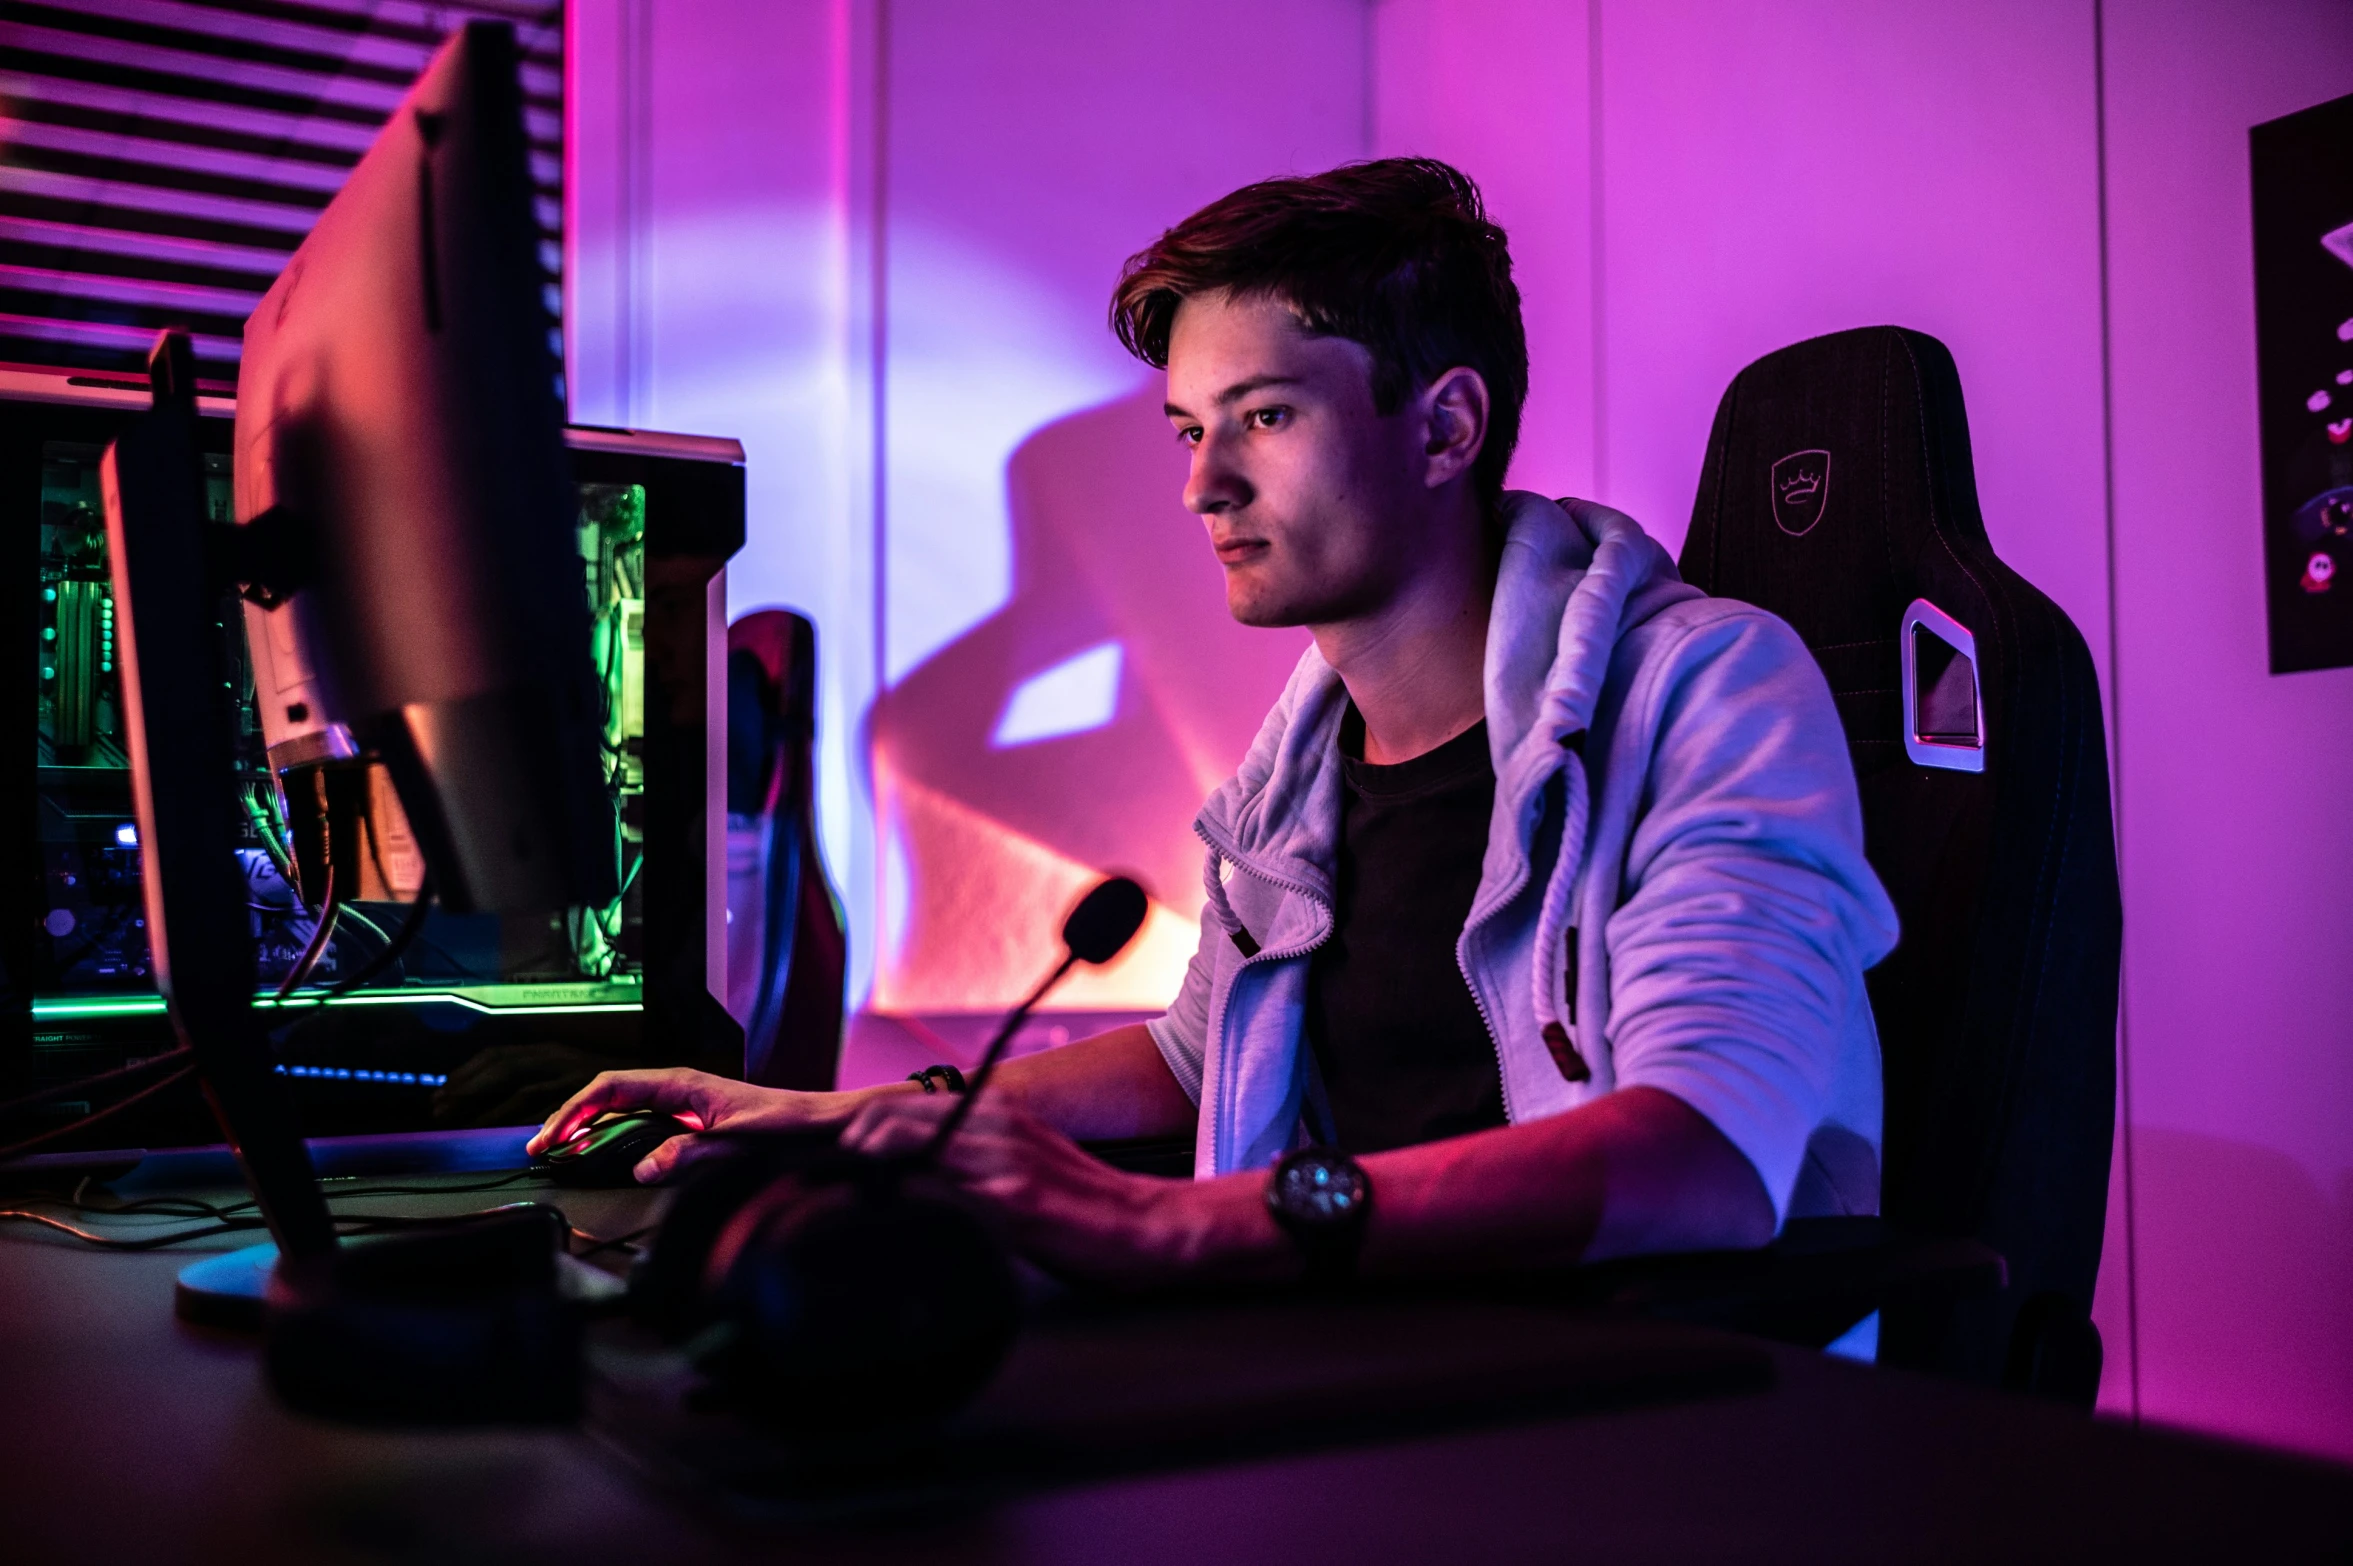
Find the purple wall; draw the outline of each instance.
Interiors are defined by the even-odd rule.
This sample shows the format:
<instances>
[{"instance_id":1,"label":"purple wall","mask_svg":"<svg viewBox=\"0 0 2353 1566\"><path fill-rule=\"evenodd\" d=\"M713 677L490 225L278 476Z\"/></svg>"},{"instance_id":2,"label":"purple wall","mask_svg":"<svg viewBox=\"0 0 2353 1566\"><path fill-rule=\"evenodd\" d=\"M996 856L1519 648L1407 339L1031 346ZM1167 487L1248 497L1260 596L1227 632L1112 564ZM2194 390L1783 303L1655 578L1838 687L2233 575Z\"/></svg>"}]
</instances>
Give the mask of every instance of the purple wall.
<instances>
[{"instance_id":1,"label":"purple wall","mask_svg":"<svg viewBox=\"0 0 2353 1566\"><path fill-rule=\"evenodd\" d=\"M2353 775L2353 670L2267 676L2261 569L2247 126L2353 91L2353 8L2318 0L2230 8L2184 0L2111 1L2107 21L2117 614L2122 658L2116 706L2123 759L2119 814L2128 912L2126 994L2140 1408L2149 1415L2353 1458L2353 964L2353 820L2342 781Z\"/></svg>"},{"instance_id":2,"label":"purple wall","mask_svg":"<svg viewBox=\"0 0 2353 1566\"><path fill-rule=\"evenodd\" d=\"M1298 642L1231 628L1177 492L1151 377L1124 359L1100 323L1117 262L1190 207L1244 180L1374 152L1430 151L1471 169L1514 237L1536 367L1515 483L1609 500L1679 543L1716 397L1742 363L1801 336L1880 321L1926 329L1953 347L1969 398L1981 497L1995 546L2078 620L2109 685L2127 904L2126 1111L2097 1313L2111 1349L2103 1406L2353 1458L2353 1027L2353 974L2335 955L2353 915L2353 821L2331 792L2353 749L2353 675L2263 673L2245 128L2353 87L2353 13L2334 3L2002 0L1914 9L1831 0L1389 0L1163 10L1105 3L665 0L648 35L651 0L579 0L574 380L583 406L742 436L752 453L754 542L730 580L736 608L783 600L816 612L828 647L826 835L852 910L859 994L895 1011L965 1010L1009 997L1036 960L1034 931L1097 866L1141 867L1162 897L1144 952L1071 1005L1151 1005L1191 944L1190 805L1234 761Z\"/></svg>"},{"instance_id":3,"label":"purple wall","mask_svg":"<svg viewBox=\"0 0 2353 1566\"><path fill-rule=\"evenodd\" d=\"M1357 0L1263 6L1218 0L1170 12L1090 0L931 0L888 7L881 61L884 231L882 685L870 731L881 875L874 1006L897 1012L998 1008L1026 990L1047 953L1040 943L1072 899L1105 866L1135 870L1155 894L1156 912L1138 944L1108 971L1077 974L1056 997L1062 1006L1158 1008L1172 992L1197 941L1201 860L1188 824L1204 793L1236 763L1303 644L1300 634L1258 635L1233 626L1199 525L1179 504L1184 459L1162 414L1160 378L1122 351L1104 323L1120 263L1182 214L1244 182L1363 155L1367 27ZM1198 41L1248 37L1206 71Z\"/></svg>"}]
</instances>

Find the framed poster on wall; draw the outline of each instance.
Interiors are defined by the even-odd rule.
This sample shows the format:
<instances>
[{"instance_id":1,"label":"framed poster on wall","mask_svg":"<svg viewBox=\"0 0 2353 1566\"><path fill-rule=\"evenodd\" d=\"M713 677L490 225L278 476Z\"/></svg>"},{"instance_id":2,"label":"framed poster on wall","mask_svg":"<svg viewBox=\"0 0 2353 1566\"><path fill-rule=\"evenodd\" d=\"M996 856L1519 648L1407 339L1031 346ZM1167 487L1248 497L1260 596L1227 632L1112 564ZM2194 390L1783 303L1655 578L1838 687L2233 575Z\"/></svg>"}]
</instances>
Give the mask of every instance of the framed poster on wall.
<instances>
[{"instance_id":1,"label":"framed poster on wall","mask_svg":"<svg viewBox=\"0 0 2353 1566\"><path fill-rule=\"evenodd\" d=\"M2278 674L2353 665L2353 95L2252 127L2250 138L2266 590L2271 673Z\"/></svg>"}]
</instances>

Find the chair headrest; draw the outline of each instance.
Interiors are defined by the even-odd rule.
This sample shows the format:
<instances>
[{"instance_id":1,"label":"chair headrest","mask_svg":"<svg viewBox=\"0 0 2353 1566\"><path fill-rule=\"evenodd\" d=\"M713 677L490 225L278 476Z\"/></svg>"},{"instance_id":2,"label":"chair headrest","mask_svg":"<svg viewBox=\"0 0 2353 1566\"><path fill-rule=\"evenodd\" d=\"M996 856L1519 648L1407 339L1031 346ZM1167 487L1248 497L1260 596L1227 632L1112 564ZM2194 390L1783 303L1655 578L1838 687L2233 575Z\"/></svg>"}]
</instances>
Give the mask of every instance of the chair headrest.
<instances>
[{"instance_id":1,"label":"chair headrest","mask_svg":"<svg viewBox=\"0 0 2353 1566\"><path fill-rule=\"evenodd\" d=\"M1898 327L1871 327L1814 338L1760 358L1738 374L1719 404L1682 563L1684 577L1710 593L1754 602L1785 618L1815 650L1892 640L1908 603L1922 596L1968 624L1984 609L1985 579L1971 567L1993 560L1978 507L1960 381L1951 355L1937 339Z\"/></svg>"}]
</instances>

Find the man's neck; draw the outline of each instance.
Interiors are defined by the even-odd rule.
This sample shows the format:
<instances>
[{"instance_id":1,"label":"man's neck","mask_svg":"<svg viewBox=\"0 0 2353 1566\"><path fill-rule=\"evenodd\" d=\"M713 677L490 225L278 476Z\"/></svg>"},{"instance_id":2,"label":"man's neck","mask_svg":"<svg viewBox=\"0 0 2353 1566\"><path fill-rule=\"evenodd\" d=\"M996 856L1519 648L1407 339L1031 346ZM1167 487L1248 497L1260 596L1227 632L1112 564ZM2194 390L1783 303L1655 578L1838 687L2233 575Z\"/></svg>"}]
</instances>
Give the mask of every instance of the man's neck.
<instances>
[{"instance_id":1,"label":"man's neck","mask_svg":"<svg viewBox=\"0 0 2353 1566\"><path fill-rule=\"evenodd\" d=\"M1475 726L1484 716L1485 645L1497 565L1493 543L1484 527L1452 532L1465 546L1427 557L1391 600L1362 617L1312 628L1320 653L1341 679L1365 724L1365 761L1394 765L1429 751Z\"/></svg>"}]
</instances>

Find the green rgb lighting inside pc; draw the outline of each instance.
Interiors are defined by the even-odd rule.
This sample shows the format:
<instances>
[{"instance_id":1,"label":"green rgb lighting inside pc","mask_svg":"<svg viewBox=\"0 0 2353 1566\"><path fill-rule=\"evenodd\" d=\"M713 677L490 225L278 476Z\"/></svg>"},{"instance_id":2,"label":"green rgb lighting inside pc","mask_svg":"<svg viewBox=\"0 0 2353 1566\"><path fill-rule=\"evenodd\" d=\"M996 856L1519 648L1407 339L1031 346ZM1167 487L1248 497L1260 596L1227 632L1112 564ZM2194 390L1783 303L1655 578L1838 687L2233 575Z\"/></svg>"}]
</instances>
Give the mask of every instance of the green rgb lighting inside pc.
<instances>
[{"instance_id":1,"label":"green rgb lighting inside pc","mask_svg":"<svg viewBox=\"0 0 2353 1566\"><path fill-rule=\"evenodd\" d=\"M603 714L600 751L611 815L617 901L548 915L456 914L432 903L396 964L319 1005L377 959L410 921L425 865L387 776L352 748L319 750L319 725L287 724L295 698L281 682L270 715L253 690L288 669L287 621L222 595L215 618L231 693L236 850L256 947L257 998L307 1136L352 1136L529 1124L599 1069L687 1064L740 1073L743 1035L726 1013L711 958L723 869L711 823L724 811L724 727L708 720L724 647L723 570L744 540L744 467L738 444L708 437L572 428L565 436L578 497L573 536ZM0 753L0 812L18 824L0 837L0 1097L61 1084L166 1052L178 1042L151 968L101 491L100 455L145 403L144 388L0 365ZM215 1144L221 1132L194 1085L185 1083L43 1155ZM196 429L211 521L233 519L230 404L205 403ZM328 858L338 864L337 918L298 987L276 1000L316 937ZM90 1106L69 1097L53 1106L60 1125Z\"/></svg>"},{"instance_id":2,"label":"green rgb lighting inside pc","mask_svg":"<svg viewBox=\"0 0 2353 1566\"><path fill-rule=\"evenodd\" d=\"M131 776L125 747L97 445L50 441L41 448L36 811L41 896L30 977L36 1044L71 1047L113 1019L164 1016L149 965ZM432 911L400 959L377 979L329 1003L351 1009L396 1007L412 1013L426 1036L459 1042L467 1012L503 1018L637 1012L642 1000L646 670L646 488L638 483L581 483L577 536L604 707L602 745L623 893L612 905L531 918ZM314 769L277 770L266 753L240 605L224 595L219 624L236 685L240 859L257 946L259 999L267 1007L310 949L320 921L315 876L303 876L305 837L318 838L309 798ZM381 765L367 764L360 894L345 901L290 1008L363 965L390 944L423 880L423 862ZM292 1075L434 1087L445 1081L454 1050L429 1047L377 1065L291 1060ZM206 455L206 506L212 521L231 520L229 457Z\"/></svg>"},{"instance_id":3,"label":"green rgb lighting inside pc","mask_svg":"<svg viewBox=\"0 0 2353 1566\"><path fill-rule=\"evenodd\" d=\"M113 650L113 617L96 448L51 442L43 452L40 557L39 836L47 903L37 943L36 1017L60 1019L160 1006L149 971L137 841ZM583 484L577 532L605 709L603 744L608 790L615 807L623 896L605 908L579 908L546 920L433 914L392 972L348 997L357 1004L445 994L493 1005L635 1006L642 972L634 873L643 856L645 665L645 492L641 485ZM296 794L312 779L303 769L277 776L264 752L242 619L234 599L224 598L221 631L237 674L237 754L244 813L241 849L265 1000L293 972L317 932L316 899L303 896ZM422 880L422 862L380 766L369 766L361 896L348 901L305 982L328 985L385 947ZM207 457L207 504L214 520L230 519L228 459Z\"/></svg>"}]
</instances>

